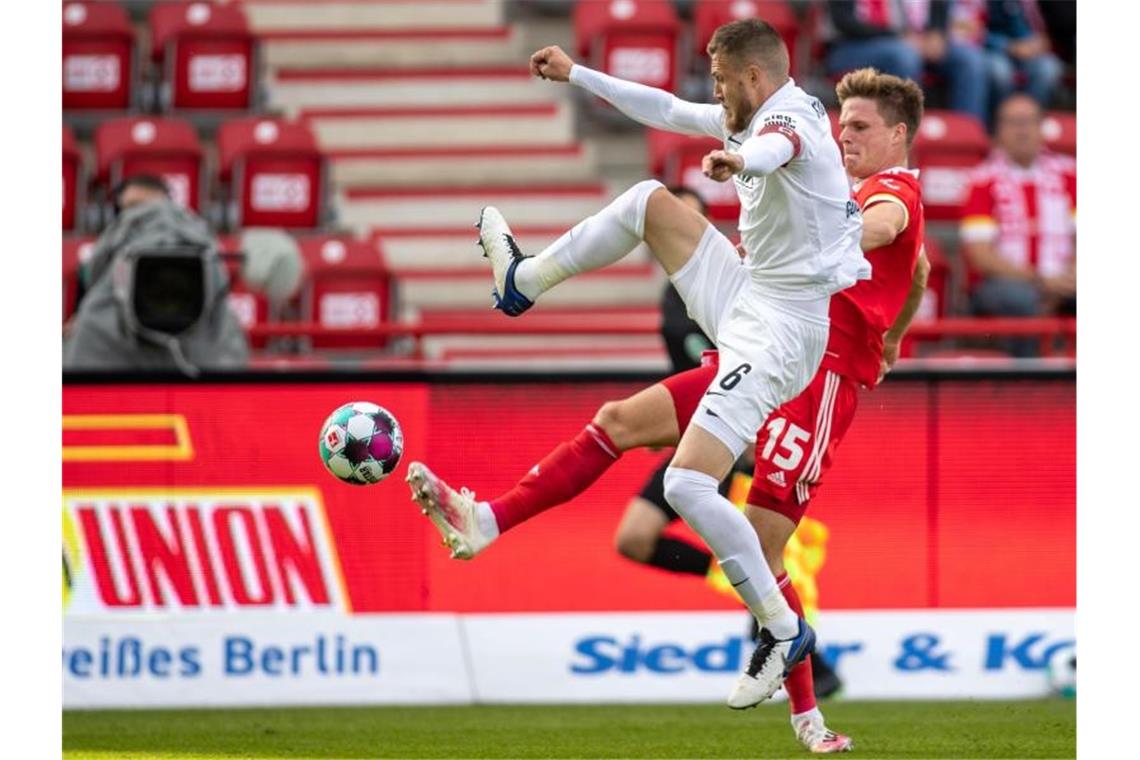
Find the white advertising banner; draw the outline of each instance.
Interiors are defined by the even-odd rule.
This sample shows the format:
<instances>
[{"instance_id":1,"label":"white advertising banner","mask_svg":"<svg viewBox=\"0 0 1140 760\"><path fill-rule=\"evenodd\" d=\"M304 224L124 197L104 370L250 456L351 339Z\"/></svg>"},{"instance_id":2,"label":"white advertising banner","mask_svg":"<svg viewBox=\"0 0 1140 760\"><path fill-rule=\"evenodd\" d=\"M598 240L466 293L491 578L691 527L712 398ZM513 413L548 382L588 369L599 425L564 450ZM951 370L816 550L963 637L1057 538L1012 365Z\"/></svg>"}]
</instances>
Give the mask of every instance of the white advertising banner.
<instances>
[{"instance_id":1,"label":"white advertising banner","mask_svg":"<svg viewBox=\"0 0 1140 760\"><path fill-rule=\"evenodd\" d=\"M63 662L65 708L339 704L389 704L545 702L717 702L723 700L753 651L743 612L508 614L348 614L332 611L262 613L220 612L189 615L135 614L65 616ZM1048 693L1046 667L1051 659L1074 650L1075 613L1070 609L839 611L820 614L818 651L835 665L844 682L844 697L856 699L1034 698Z\"/></svg>"},{"instance_id":2,"label":"white advertising banner","mask_svg":"<svg viewBox=\"0 0 1140 760\"><path fill-rule=\"evenodd\" d=\"M726 697L737 674L745 668L753 647L745 638L746 618L740 613L601 613L545 615L467 615L461 623L471 651L475 698L485 702L718 701ZM1025 610L931 610L821 613L818 623L820 653L837 666L848 698L1009 698L1046 695L1045 665L1054 653L1074 647L1074 611L1029 609Z\"/></svg>"},{"instance_id":3,"label":"white advertising banner","mask_svg":"<svg viewBox=\"0 0 1140 760\"><path fill-rule=\"evenodd\" d=\"M166 618L153 614L90 619L69 617L64 625L63 688L64 708L354 704L468 703L472 701L456 615L347 615L324 613L266 615L222 614Z\"/></svg>"}]
</instances>

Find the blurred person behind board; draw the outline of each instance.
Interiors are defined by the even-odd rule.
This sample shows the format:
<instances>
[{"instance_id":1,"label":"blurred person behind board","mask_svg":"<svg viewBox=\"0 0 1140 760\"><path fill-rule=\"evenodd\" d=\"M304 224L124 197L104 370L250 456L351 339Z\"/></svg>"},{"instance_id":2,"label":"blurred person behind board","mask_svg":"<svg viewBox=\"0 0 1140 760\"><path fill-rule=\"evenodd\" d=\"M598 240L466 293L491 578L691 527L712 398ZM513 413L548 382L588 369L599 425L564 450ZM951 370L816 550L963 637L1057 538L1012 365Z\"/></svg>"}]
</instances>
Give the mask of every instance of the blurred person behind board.
<instances>
[{"instance_id":1,"label":"blurred person behind board","mask_svg":"<svg viewBox=\"0 0 1140 760\"><path fill-rule=\"evenodd\" d=\"M193 377L202 368L233 368L247 365L249 350L244 331L226 301L229 279L208 225L197 214L174 203L162 178L142 174L125 180L113 192L116 216L96 242L92 256L80 273L82 298L64 346L63 366L65 370L178 370Z\"/></svg>"},{"instance_id":2,"label":"blurred person behind board","mask_svg":"<svg viewBox=\"0 0 1140 760\"><path fill-rule=\"evenodd\" d=\"M1041 106L1028 94L1014 94L1001 104L996 117L995 146L989 158L974 170L959 232L970 273L972 310L978 315L1032 317L1076 313L1076 255L1075 224L1076 202L1076 162L1070 157L1053 153L1043 147ZM1015 356L1033 356L1038 352L1035 339L1016 339L1008 346Z\"/></svg>"}]
</instances>

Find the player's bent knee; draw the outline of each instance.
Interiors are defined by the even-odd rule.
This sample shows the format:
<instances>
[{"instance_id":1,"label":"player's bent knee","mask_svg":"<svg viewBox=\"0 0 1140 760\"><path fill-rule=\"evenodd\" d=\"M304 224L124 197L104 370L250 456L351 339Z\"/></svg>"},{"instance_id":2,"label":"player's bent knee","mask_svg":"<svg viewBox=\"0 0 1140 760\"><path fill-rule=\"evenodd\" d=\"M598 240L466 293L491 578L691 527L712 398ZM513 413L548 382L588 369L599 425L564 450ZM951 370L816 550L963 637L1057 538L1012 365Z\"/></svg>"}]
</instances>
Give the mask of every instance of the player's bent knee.
<instances>
[{"instance_id":1,"label":"player's bent knee","mask_svg":"<svg viewBox=\"0 0 1140 760\"><path fill-rule=\"evenodd\" d=\"M691 505L717 493L717 481L713 478L700 472L672 466L666 469L663 481L663 491L666 500L673 510L684 518Z\"/></svg>"},{"instance_id":2,"label":"player's bent knee","mask_svg":"<svg viewBox=\"0 0 1140 760\"><path fill-rule=\"evenodd\" d=\"M658 536L627 530L619 530L614 536L614 546L617 553L626 558L639 563L647 563L651 557Z\"/></svg>"},{"instance_id":3,"label":"player's bent knee","mask_svg":"<svg viewBox=\"0 0 1140 760\"><path fill-rule=\"evenodd\" d=\"M623 431L621 425L622 416L620 410L621 406L620 402L609 401L604 403L595 414L592 423L602 429L616 444Z\"/></svg>"}]
</instances>

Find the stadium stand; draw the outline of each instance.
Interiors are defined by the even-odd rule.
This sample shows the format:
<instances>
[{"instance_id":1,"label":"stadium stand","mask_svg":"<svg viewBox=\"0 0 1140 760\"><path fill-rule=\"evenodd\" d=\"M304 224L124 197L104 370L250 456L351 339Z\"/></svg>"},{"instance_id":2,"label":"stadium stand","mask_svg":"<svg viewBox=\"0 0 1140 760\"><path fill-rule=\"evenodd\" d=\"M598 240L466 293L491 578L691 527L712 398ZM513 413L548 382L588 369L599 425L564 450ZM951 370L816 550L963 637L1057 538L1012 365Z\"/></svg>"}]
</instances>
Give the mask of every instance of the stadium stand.
<instances>
[{"instance_id":1,"label":"stadium stand","mask_svg":"<svg viewBox=\"0 0 1140 760\"><path fill-rule=\"evenodd\" d=\"M81 159L81 154L73 132L65 122L62 131L62 183L63 187L62 216L62 228L64 232L73 230L77 228L78 209L82 202L82 189L83 179Z\"/></svg>"},{"instance_id":2,"label":"stadium stand","mask_svg":"<svg viewBox=\"0 0 1140 760\"><path fill-rule=\"evenodd\" d=\"M951 111L931 109L925 113L913 146L911 157L912 165L920 169L924 203L927 218L931 220L957 220L965 196L968 172L988 154L990 147L983 125L968 115Z\"/></svg>"},{"instance_id":3,"label":"stadium stand","mask_svg":"<svg viewBox=\"0 0 1140 760\"><path fill-rule=\"evenodd\" d=\"M499 0L346 2L307 0L238 0L216 3L71 2L64 4L64 230L97 233L98 208L111 184L131 174L156 173L167 179L177 199L204 213L234 240L250 226L282 226L295 230L307 263L303 294L284 315L270 315L264 297L245 286L234 256L232 302L261 352L315 350L290 357L311 364L409 350L419 359L480 365L532 356L570 365L591 354L603 362L665 365L654 324L662 275L643 249L614 267L561 285L544 297L550 331L539 336L490 318L490 288L471 233L472 214L486 204L503 208L525 251L539 251L634 180L648 174L701 191L718 223L731 233L739 208L731 185L713 183L700 173L700 159L717 141L645 130L613 118L572 88L554 86L528 76L525 59L539 44L561 44L588 64L657 86L688 92L698 80L707 89L706 44L716 26L732 19L757 15L775 25L789 45L796 81L833 103L821 61L823 4L764 0L612 0L543 8ZM912 158L921 171L929 220L927 248L934 269L919 319L929 326L957 316L962 308L956 227L965 173L988 153L988 140L978 121L932 107L925 118ZM174 111L178 116L125 115L99 122L93 140L95 163L88 186L80 140L88 138L84 112L125 111L140 104ZM946 329L919 331L908 349L915 355L953 350L957 335L975 336L965 320ZM1054 110L1043 125L1050 148L1075 155L1075 114ZM81 238L68 238L64 253L65 317L71 307ZM138 58L159 71L163 94L151 104L138 95ZM601 335L595 315L643 329L639 334ZM485 324L494 334L471 334L460 327ZM550 13L566 13L551 37ZM282 355L269 353L263 361L278 367ZM292 331L302 340L269 340Z\"/></svg>"},{"instance_id":4,"label":"stadium stand","mask_svg":"<svg viewBox=\"0 0 1140 760\"><path fill-rule=\"evenodd\" d=\"M316 228L320 225L324 206L324 159L309 128L303 123L257 117L249 117L226 122L218 129L217 138L219 179L227 198L227 220L231 228L254 227Z\"/></svg>"},{"instance_id":5,"label":"stadium stand","mask_svg":"<svg viewBox=\"0 0 1140 760\"><path fill-rule=\"evenodd\" d=\"M253 106L256 44L241 7L236 5L217 5L201 2L166 2L155 4L150 14L150 58L161 70L160 104L163 110L244 110Z\"/></svg>"},{"instance_id":6,"label":"stadium stand","mask_svg":"<svg viewBox=\"0 0 1140 760\"><path fill-rule=\"evenodd\" d=\"M103 2L71 2L63 6L62 55L62 102L64 111L103 111L124 110L132 104L134 76L134 47L135 35L126 12L118 4Z\"/></svg>"},{"instance_id":7,"label":"stadium stand","mask_svg":"<svg viewBox=\"0 0 1140 760\"><path fill-rule=\"evenodd\" d=\"M97 129L95 135L96 174L95 181L105 187L112 187L126 177L142 174L160 175L167 183L175 201L196 211L203 209L203 150L195 130L188 121L171 117L123 117L104 121Z\"/></svg>"},{"instance_id":8,"label":"stadium stand","mask_svg":"<svg viewBox=\"0 0 1140 760\"><path fill-rule=\"evenodd\" d=\"M604 3L581 2L574 5L573 15L576 47L584 63L614 76L673 91L677 80L679 22L673 4L667 0L618 0Z\"/></svg>"}]
</instances>

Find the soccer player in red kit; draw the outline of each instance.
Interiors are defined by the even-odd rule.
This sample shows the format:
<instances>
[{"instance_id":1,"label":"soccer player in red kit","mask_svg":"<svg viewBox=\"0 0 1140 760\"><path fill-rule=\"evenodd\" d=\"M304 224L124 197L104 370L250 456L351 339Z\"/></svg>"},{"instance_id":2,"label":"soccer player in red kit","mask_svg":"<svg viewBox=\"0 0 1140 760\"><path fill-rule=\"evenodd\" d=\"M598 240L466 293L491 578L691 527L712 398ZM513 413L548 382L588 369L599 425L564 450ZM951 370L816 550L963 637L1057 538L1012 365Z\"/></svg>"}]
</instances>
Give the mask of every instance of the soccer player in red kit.
<instances>
[{"instance_id":1,"label":"soccer player in red kit","mask_svg":"<svg viewBox=\"0 0 1140 760\"><path fill-rule=\"evenodd\" d=\"M848 174L855 179L855 201L863 211L862 249L872 264L872 277L831 297L829 342L818 373L805 391L776 410L757 433L756 467L747 514L789 605L802 616L802 605L783 568L783 551L854 415L858 386L874 387L897 360L900 341L919 304L929 268L922 251L924 220L917 174L907 169L907 153L922 115L923 92L914 82L862 68L845 76L836 88L842 108L840 142ZM556 447L507 493L491 501L477 501L467 488L457 492L419 462L409 466L413 497L440 531L456 558L471 559L508 529L582 493L627 450L638 447L675 445L703 396L717 374L717 367L703 367L673 376L622 401L606 403L577 437ZM851 750L851 738L827 730L814 698L809 660L791 669L784 683L789 695L796 738L811 752L826 753Z\"/></svg>"}]
</instances>

